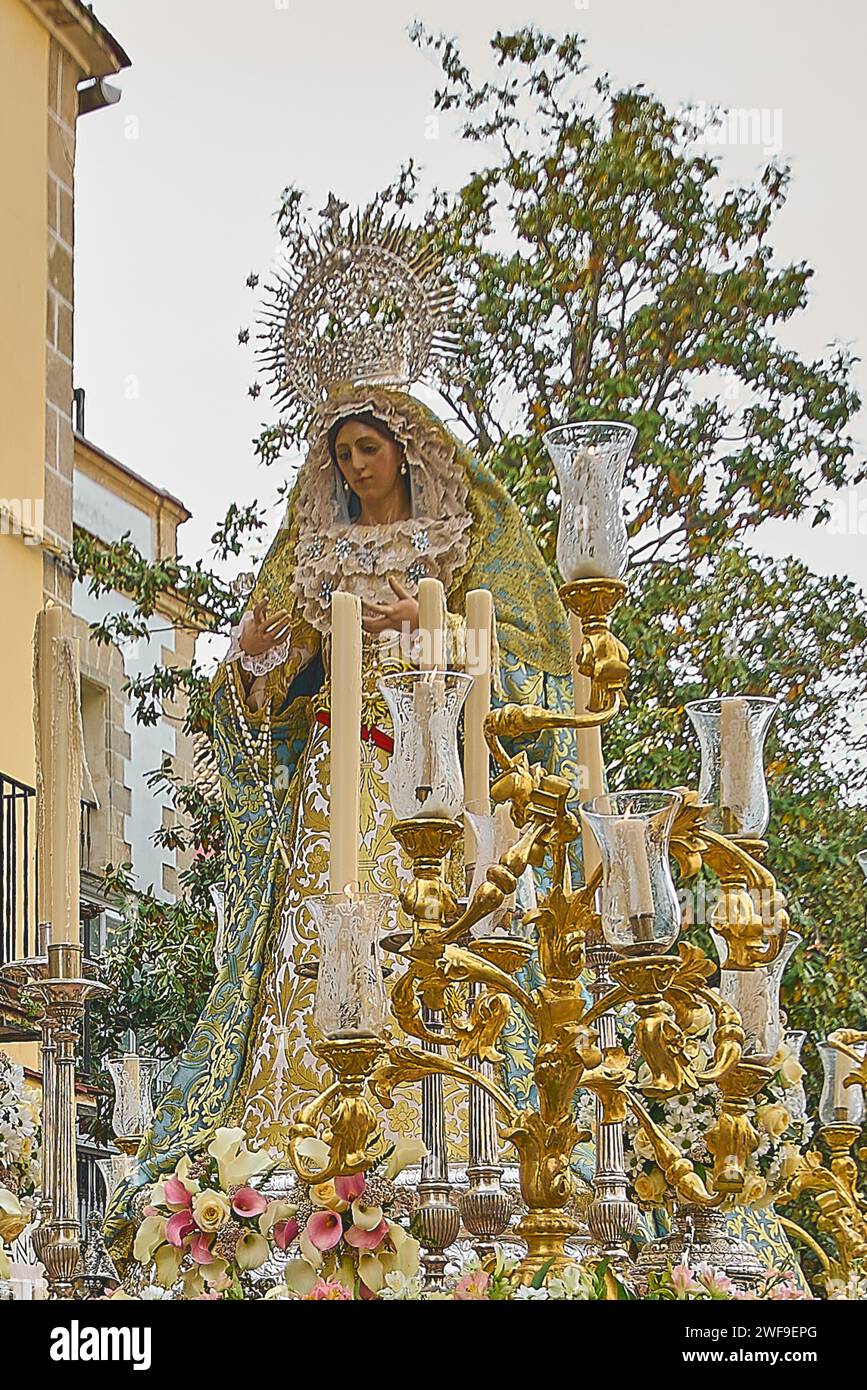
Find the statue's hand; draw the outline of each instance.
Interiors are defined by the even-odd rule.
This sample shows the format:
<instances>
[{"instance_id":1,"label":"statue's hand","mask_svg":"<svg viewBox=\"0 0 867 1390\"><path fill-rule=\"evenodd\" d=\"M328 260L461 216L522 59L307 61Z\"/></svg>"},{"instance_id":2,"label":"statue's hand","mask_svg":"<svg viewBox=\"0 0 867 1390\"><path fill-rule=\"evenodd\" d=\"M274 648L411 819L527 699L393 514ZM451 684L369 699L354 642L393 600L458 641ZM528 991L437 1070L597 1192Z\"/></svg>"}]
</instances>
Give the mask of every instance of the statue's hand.
<instances>
[{"instance_id":1,"label":"statue's hand","mask_svg":"<svg viewBox=\"0 0 867 1390\"><path fill-rule=\"evenodd\" d=\"M393 604L384 604L363 600L362 605L363 612L362 625L367 632L379 634L388 629L393 629L399 632L406 626L411 633L418 628L419 603L396 578L390 575L387 580L398 600Z\"/></svg>"},{"instance_id":2,"label":"statue's hand","mask_svg":"<svg viewBox=\"0 0 867 1390\"><path fill-rule=\"evenodd\" d=\"M284 640L290 628L290 613L286 610L280 610L269 616L266 600L257 604L238 634L238 642L245 654L249 656L259 656L268 652Z\"/></svg>"}]
</instances>

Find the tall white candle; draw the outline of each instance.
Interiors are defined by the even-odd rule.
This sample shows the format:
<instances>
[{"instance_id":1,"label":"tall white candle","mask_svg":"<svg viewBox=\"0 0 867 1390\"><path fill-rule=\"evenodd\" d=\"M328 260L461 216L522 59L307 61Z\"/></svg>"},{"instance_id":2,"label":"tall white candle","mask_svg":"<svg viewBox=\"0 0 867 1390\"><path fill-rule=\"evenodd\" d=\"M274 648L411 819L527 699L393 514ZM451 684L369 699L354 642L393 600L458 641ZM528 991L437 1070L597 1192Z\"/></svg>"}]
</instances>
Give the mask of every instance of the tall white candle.
<instances>
[{"instance_id":1,"label":"tall white candle","mask_svg":"<svg viewBox=\"0 0 867 1390\"><path fill-rule=\"evenodd\" d=\"M746 700L738 697L722 699L720 708L720 809L733 811L736 821L741 821L743 812L750 805L752 775L749 712Z\"/></svg>"},{"instance_id":2,"label":"tall white candle","mask_svg":"<svg viewBox=\"0 0 867 1390\"><path fill-rule=\"evenodd\" d=\"M491 708L491 661L493 625L495 621L492 594L487 590L481 589L468 592L466 604L466 633L467 671L474 679L466 701L464 717L464 783L466 804L477 814L491 815L489 771L489 753L484 734L484 721ZM465 829L465 862L470 864L475 848L475 839L468 824Z\"/></svg>"},{"instance_id":3,"label":"tall white candle","mask_svg":"<svg viewBox=\"0 0 867 1390\"><path fill-rule=\"evenodd\" d=\"M650 869L645 840L644 822L640 819L626 815L611 821L608 827L609 843L611 847L608 874L608 892L620 905L625 914L631 918L653 916L654 909Z\"/></svg>"},{"instance_id":4,"label":"tall white candle","mask_svg":"<svg viewBox=\"0 0 867 1390\"><path fill-rule=\"evenodd\" d=\"M446 630L446 599L444 587L440 581L434 578L427 577L420 580L418 594L419 611L420 653L419 664L422 669L444 669L446 665L445 636Z\"/></svg>"},{"instance_id":5,"label":"tall white candle","mask_svg":"<svg viewBox=\"0 0 867 1390\"><path fill-rule=\"evenodd\" d=\"M82 750L79 739L80 717L80 661L78 640L53 637L51 641L51 690L49 708L51 712L52 748L50 759L51 780L48 792L48 811L50 819L51 871L51 943L78 943L80 939L80 853Z\"/></svg>"},{"instance_id":6,"label":"tall white candle","mask_svg":"<svg viewBox=\"0 0 867 1390\"><path fill-rule=\"evenodd\" d=\"M849 1116L849 1106L852 1088L847 1089L844 1084L856 1066L855 1062L843 1052L836 1050L834 1061L834 1109L837 1120L847 1121Z\"/></svg>"},{"instance_id":7,"label":"tall white candle","mask_svg":"<svg viewBox=\"0 0 867 1390\"><path fill-rule=\"evenodd\" d=\"M598 726L578 730L576 739L579 770L582 780L580 790L580 801L586 801L603 794L605 789L601 730ZM573 702L575 713L579 715L587 713L591 682L577 671L577 659L581 649L583 636L580 619L575 613L570 613L570 630L572 653ZM589 878L600 863L599 849L592 832L582 817L582 850L585 882Z\"/></svg>"},{"instance_id":8,"label":"tall white candle","mask_svg":"<svg viewBox=\"0 0 867 1390\"><path fill-rule=\"evenodd\" d=\"M331 751L330 855L330 892L339 893L358 883L358 854L360 811L361 639L361 601L356 595L335 590L331 600L331 627L332 635L330 703Z\"/></svg>"},{"instance_id":9,"label":"tall white candle","mask_svg":"<svg viewBox=\"0 0 867 1390\"><path fill-rule=\"evenodd\" d=\"M420 642L419 663L420 669L432 672L444 670L447 658L446 645L447 623L445 590L440 580L428 577L420 580L418 593ZM444 709L445 689L442 676L432 675L429 680L417 682L415 693L415 708L424 744L424 766L422 785L433 788L439 772L436 760L438 713ZM448 808L432 789L420 807L418 815L435 817L448 815Z\"/></svg>"},{"instance_id":10,"label":"tall white candle","mask_svg":"<svg viewBox=\"0 0 867 1390\"><path fill-rule=\"evenodd\" d=\"M54 707L54 663L53 640L62 636L62 609L57 605L49 602L37 616L37 646L36 679L38 706L37 749L39 797L38 815L39 835L38 915L40 923L50 924L52 915L52 839L49 819L52 803L54 741L52 735L52 711Z\"/></svg>"}]
</instances>

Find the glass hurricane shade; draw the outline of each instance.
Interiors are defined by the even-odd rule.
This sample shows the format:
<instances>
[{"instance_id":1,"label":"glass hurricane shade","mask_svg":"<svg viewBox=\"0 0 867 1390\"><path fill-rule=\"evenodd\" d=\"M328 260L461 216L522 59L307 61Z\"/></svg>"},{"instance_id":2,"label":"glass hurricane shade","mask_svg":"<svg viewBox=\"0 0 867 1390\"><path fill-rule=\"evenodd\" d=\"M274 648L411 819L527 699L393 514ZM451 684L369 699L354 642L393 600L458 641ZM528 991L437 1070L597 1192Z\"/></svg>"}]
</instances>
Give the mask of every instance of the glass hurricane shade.
<instances>
[{"instance_id":1,"label":"glass hurricane shade","mask_svg":"<svg viewBox=\"0 0 867 1390\"><path fill-rule=\"evenodd\" d=\"M802 1079L787 1087L785 1094L786 1107L794 1120L799 1121L807 1119L807 1096ZM794 1061L801 1065L801 1053L808 1034L803 1030L785 1032L784 1041Z\"/></svg>"},{"instance_id":2,"label":"glass hurricane shade","mask_svg":"<svg viewBox=\"0 0 867 1390\"><path fill-rule=\"evenodd\" d=\"M158 1059L143 1057L132 1051L107 1057L106 1064L114 1088L115 1098L111 1121L113 1132L119 1138L142 1135L148 1127L153 1116L152 1088L160 1063Z\"/></svg>"},{"instance_id":3,"label":"glass hurricane shade","mask_svg":"<svg viewBox=\"0 0 867 1390\"><path fill-rule=\"evenodd\" d=\"M631 790L600 795L580 807L599 845L603 870L602 897L602 926L606 941L617 953L628 957L667 953L677 940L681 923L681 911L669 864L669 842L674 820L683 799L675 792L651 790Z\"/></svg>"},{"instance_id":4,"label":"glass hurricane shade","mask_svg":"<svg viewBox=\"0 0 867 1390\"><path fill-rule=\"evenodd\" d=\"M318 928L319 962L313 1017L316 1028L328 1039L353 1038L379 1038L385 1036L388 1005L380 954L380 942L383 926L394 899L386 893L325 893L305 898Z\"/></svg>"},{"instance_id":5,"label":"glass hurricane shade","mask_svg":"<svg viewBox=\"0 0 867 1390\"><path fill-rule=\"evenodd\" d=\"M817 1044L823 1067L823 1084L819 1107L820 1120L823 1125L839 1124L862 1125L864 1118L865 1108L864 1091L858 1083L848 1086L844 1084L858 1065L856 1061L833 1046L830 1039ZM851 1049L863 1060L867 1043L853 1044Z\"/></svg>"},{"instance_id":6,"label":"glass hurricane shade","mask_svg":"<svg viewBox=\"0 0 867 1390\"><path fill-rule=\"evenodd\" d=\"M759 965L749 970L726 969L727 947L724 938L711 929L711 935L721 963L719 992L723 1000L735 1008L740 1015L745 1034L744 1060L769 1066L776 1054L783 1036L784 1019L780 1004L780 989L785 969L792 955L802 941L802 937L790 929L776 959L768 965Z\"/></svg>"},{"instance_id":7,"label":"glass hurricane shade","mask_svg":"<svg viewBox=\"0 0 867 1390\"><path fill-rule=\"evenodd\" d=\"M625 467L638 432L633 425L597 421L563 425L547 432L544 441L557 475L561 500L557 547L557 564L564 582L586 577L621 578L628 560L628 538L621 503L621 494Z\"/></svg>"},{"instance_id":8,"label":"glass hurricane shade","mask_svg":"<svg viewBox=\"0 0 867 1390\"><path fill-rule=\"evenodd\" d=\"M485 881L488 868L497 862L518 838L518 832L511 822L505 806L498 806L493 813L482 810L479 803L468 803L464 812L472 842L472 857L468 861L472 868L467 887L467 897L471 900L478 887ZM500 908L482 919L471 930L472 937L483 937L497 930L507 930L511 924L516 908L516 893L506 896Z\"/></svg>"},{"instance_id":9,"label":"glass hurricane shade","mask_svg":"<svg viewBox=\"0 0 867 1390\"><path fill-rule=\"evenodd\" d=\"M464 810L464 783L458 744L458 725L463 706L473 682L473 677L462 672L435 670L400 672L381 677L380 689L391 714L393 730L393 749L387 776L392 811L399 821L423 816L460 820Z\"/></svg>"},{"instance_id":10,"label":"glass hurricane shade","mask_svg":"<svg viewBox=\"0 0 867 1390\"><path fill-rule=\"evenodd\" d=\"M686 712L697 733L701 752L701 768L698 792L699 800L712 806L705 822L709 828L729 836L761 837L767 827L770 810L764 767L764 745L768 730L778 707L777 700L755 696L733 696L695 701L686 705Z\"/></svg>"}]
</instances>

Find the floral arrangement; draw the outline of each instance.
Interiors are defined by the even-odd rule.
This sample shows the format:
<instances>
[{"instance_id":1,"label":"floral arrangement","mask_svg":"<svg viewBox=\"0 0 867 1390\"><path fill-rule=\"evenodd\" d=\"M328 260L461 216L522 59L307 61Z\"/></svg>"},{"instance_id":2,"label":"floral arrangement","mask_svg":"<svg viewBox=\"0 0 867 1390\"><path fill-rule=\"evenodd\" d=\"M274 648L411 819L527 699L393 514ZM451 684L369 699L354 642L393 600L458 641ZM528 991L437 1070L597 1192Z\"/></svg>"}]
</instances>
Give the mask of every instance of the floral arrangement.
<instances>
[{"instance_id":1,"label":"floral arrangement","mask_svg":"<svg viewBox=\"0 0 867 1390\"><path fill-rule=\"evenodd\" d=\"M389 1281L415 1281L419 1266L419 1244L402 1225L388 1217L407 1195L394 1181L405 1167L418 1161L427 1150L417 1140L401 1140L380 1164L368 1171L309 1186L299 1183L289 1197L295 1214L284 1230L284 1248L290 1248L292 1255L285 1268L285 1283L272 1290L269 1296L316 1300L368 1299L389 1295ZM328 1160L328 1148L321 1140L309 1139L299 1145L300 1156L321 1169Z\"/></svg>"},{"instance_id":2,"label":"floral arrangement","mask_svg":"<svg viewBox=\"0 0 867 1390\"><path fill-rule=\"evenodd\" d=\"M39 1142L40 1121L37 1103L26 1092L23 1069L0 1050L0 1279L8 1279L10 1271L9 1258L4 1246L19 1237L30 1223L32 1212L31 1198L40 1183Z\"/></svg>"},{"instance_id":3,"label":"floral arrangement","mask_svg":"<svg viewBox=\"0 0 867 1390\"><path fill-rule=\"evenodd\" d=\"M36 1097L27 1093L23 1069L0 1050L0 1184L20 1197L33 1196L41 1180L39 1139L40 1133L40 1113Z\"/></svg>"},{"instance_id":4,"label":"floral arrangement","mask_svg":"<svg viewBox=\"0 0 867 1390\"><path fill-rule=\"evenodd\" d=\"M282 1202L269 1202L253 1183L274 1169L279 1157L270 1151L255 1151L245 1147L242 1129L220 1128L206 1151L194 1157L183 1155L171 1176L152 1186L134 1242L133 1255L146 1271L155 1273L156 1285L186 1299L213 1297L243 1298L242 1275L262 1267L272 1255L272 1241L278 1245L291 1214Z\"/></svg>"},{"instance_id":5,"label":"floral arrangement","mask_svg":"<svg viewBox=\"0 0 867 1390\"><path fill-rule=\"evenodd\" d=\"M782 1043L772 1065L775 1074L763 1093L752 1101L747 1112L759 1139L757 1148L747 1161L745 1187L737 1199L738 1205L767 1206L781 1194L802 1163L814 1126L802 1107L804 1068L786 1043ZM713 1162L706 1144L706 1135L718 1117L722 1098L717 1087L707 1086L689 1094L670 1097L649 1106L651 1117L658 1122L682 1153L694 1163L701 1177ZM671 1202L673 1196L661 1169L657 1166L649 1139L633 1116L627 1120L626 1164L631 1176L635 1198L646 1209L659 1208Z\"/></svg>"},{"instance_id":6,"label":"floral arrangement","mask_svg":"<svg viewBox=\"0 0 867 1390\"><path fill-rule=\"evenodd\" d=\"M203 1154L182 1156L171 1176L151 1186L132 1251L148 1283L139 1297L194 1299L296 1298L305 1300L375 1298L385 1289L388 1276L414 1279L419 1268L419 1246L410 1234L385 1214L404 1194L394 1181L403 1168L418 1160L426 1150L418 1141L399 1142L378 1169L312 1185L298 1181L286 1196L270 1201L257 1185L280 1161L277 1153L246 1148L243 1129L221 1128ZM266 1291L261 1277L255 1284L249 1277L277 1254L285 1258L285 1278ZM303 1158L320 1169L328 1162L328 1148L311 1138L299 1146ZM112 1297L129 1297L127 1290L118 1290Z\"/></svg>"},{"instance_id":7,"label":"floral arrangement","mask_svg":"<svg viewBox=\"0 0 867 1390\"><path fill-rule=\"evenodd\" d=\"M615 1277L605 1261L586 1264L571 1264L552 1273L544 1267L529 1285L519 1280L517 1258L506 1256L499 1247L494 1262L483 1266L474 1255L465 1257L449 1289L443 1292L423 1292L418 1280L389 1276L382 1298L475 1301L601 1301L613 1299L635 1301L637 1296L630 1288ZM739 1290L725 1274L706 1265L691 1267L678 1265L662 1274L653 1275L642 1301L782 1300L810 1298L796 1282L793 1272L768 1269L760 1285L750 1292ZM839 1297L854 1297L858 1295L841 1293Z\"/></svg>"}]
</instances>

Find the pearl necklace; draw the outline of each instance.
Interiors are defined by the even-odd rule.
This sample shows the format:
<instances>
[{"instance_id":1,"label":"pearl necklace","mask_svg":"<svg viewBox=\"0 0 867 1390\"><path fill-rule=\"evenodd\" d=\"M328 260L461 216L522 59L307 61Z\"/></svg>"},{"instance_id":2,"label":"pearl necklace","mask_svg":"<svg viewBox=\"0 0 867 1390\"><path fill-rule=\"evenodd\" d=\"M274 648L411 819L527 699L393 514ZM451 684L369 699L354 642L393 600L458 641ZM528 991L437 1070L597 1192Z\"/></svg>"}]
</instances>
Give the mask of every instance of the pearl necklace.
<instances>
[{"instance_id":1,"label":"pearl necklace","mask_svg":"<svg viewBox=\"0 0 867 1390\"><path fill-rule=\"evenodd\" d=\"M236 730L246 759L246 763L254 783L261 794L267 815L285 868L289 867L289 854L283 837L273 783L273 752L271 700L266 703L258 737L254 737L244 707L242 695L238 688L239 680L236 662L231 662L227 685L229 700ZM263 760L266 764L267 775L263 777L261 769Z\"/></svg>"}]
</instances>

